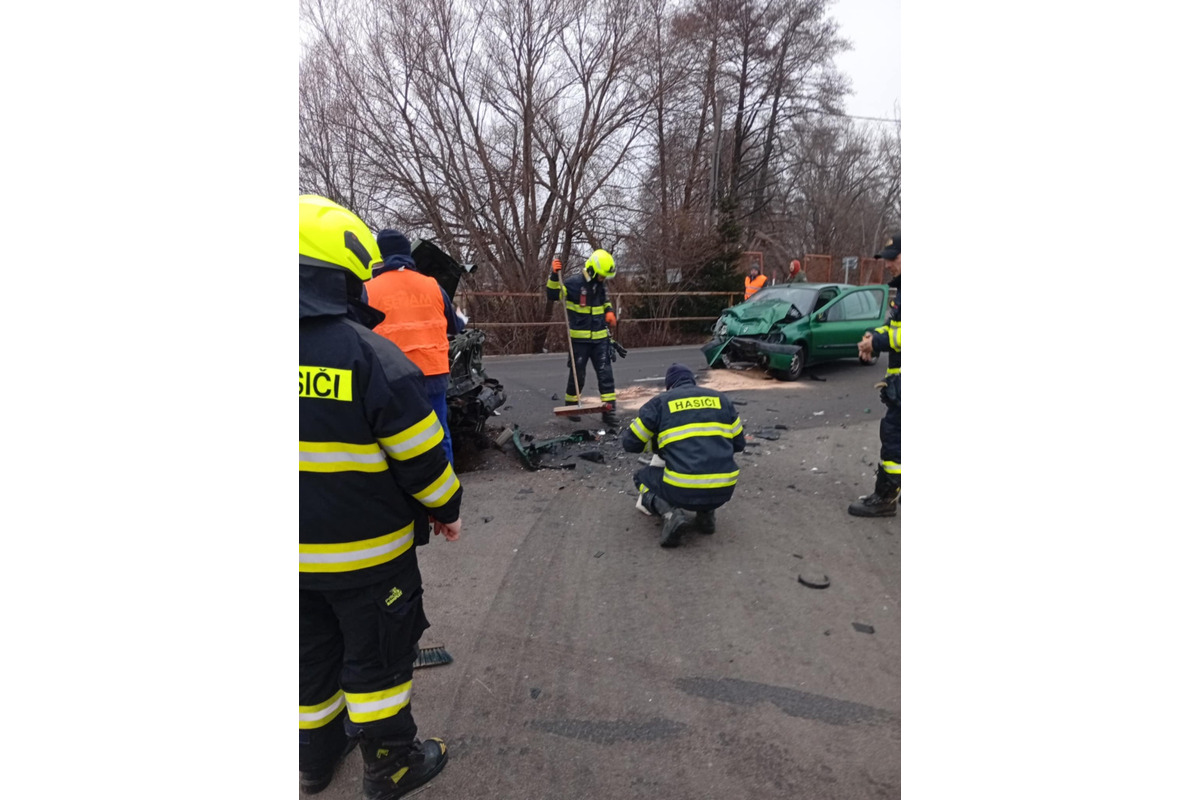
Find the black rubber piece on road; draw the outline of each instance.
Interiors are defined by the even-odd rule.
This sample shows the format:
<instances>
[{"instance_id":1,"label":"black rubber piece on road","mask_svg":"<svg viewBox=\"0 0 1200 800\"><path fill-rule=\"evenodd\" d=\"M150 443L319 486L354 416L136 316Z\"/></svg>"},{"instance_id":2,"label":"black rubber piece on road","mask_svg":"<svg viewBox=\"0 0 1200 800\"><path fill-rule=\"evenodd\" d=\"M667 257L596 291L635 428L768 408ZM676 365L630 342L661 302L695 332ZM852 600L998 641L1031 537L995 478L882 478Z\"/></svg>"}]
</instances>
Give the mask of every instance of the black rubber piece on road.
<instances>
[{"instance_id":1,"label":"black rubber piece on road","mask_svg":"<svg viewBox=\"0 0 1200 800\"><path fill-rule=\"evenodd\" d=\"M807 587L815 589L822 589L826 588L830 585L830 581L827 575L815 571L802 573L798 577L798 582Z\"/></svg>"}]
</instances>

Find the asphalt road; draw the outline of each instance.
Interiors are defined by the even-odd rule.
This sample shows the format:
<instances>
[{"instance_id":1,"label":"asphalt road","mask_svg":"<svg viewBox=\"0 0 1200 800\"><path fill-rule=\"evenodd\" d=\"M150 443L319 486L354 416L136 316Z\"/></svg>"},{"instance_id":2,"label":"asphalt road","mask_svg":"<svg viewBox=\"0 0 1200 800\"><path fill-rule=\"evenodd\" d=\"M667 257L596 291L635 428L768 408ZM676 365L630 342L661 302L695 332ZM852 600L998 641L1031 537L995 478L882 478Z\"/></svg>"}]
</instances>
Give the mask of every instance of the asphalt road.
<instances>
[{"instance_id":1,"label":"asphalt road","mask_svg":"<svg viewBox=\"0 0 1200 800\"><path fill-rule=\"evenodd\" d=\"M900 794L900 517L877 520L851 518L845 506L872 485L882 407L872 386L885 369L846 362L813 370L823 381L778 382L756 371L700 371L700 383L713 383L737 402L749 439L735 497L717 513L717 533L709 538L688 531L677 550L657 546L658 522L634 510L636 455L622 453L614 435L547 454L544 463L573 469L526 470L510 444L462 460L464 534L456 544L437 539L419 552L431 628L421 643L445 645L454 663L415 671L413 710L422 735L446 738L451 759L445 771L419 793L425 798L665 798L898 798ZM540 440L599 425L599 414L577 424L551 414L565 388L565 354L485 358L486 372L504 384L508 400L493 428L515 424ZM698 347L642 349L617 362L618 412L626 424L644 400L661 389L661 378L672 361L703 367ZM361 761L353 753L322 796L337 800L360 797ZM829 588L813 589L798 582L799 577L829 579ZM605 461L595 464L577 457L584 450L598 451ZM596 397L594 374L582 394Z\"/></svg>"}]
</instances>

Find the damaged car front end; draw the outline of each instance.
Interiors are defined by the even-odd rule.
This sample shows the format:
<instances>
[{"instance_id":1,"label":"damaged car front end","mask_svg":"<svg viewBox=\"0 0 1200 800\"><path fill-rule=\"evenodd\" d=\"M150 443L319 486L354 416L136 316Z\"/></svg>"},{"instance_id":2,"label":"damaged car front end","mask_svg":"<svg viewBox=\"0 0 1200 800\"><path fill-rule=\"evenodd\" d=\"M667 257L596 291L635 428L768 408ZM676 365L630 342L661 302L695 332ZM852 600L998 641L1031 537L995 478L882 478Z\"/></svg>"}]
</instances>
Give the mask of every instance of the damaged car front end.
<instances>
[{"instance_id":1,"label":"damaged car front end","mask_svg":"<svg viewBox=\"0 0 1200 800\"><path fill-rule=\"evenodd\" d=\"M701 347L709 367L762 367L779 380L796 380L807 365L845 358L857 358L857 343L864 331L885 324L887 311L887 286L875 285L860 287L844 284L800 284L771 285L759 291L749 300L724 311L713 327L713 339Z\"/></svg>"}]
</instances>

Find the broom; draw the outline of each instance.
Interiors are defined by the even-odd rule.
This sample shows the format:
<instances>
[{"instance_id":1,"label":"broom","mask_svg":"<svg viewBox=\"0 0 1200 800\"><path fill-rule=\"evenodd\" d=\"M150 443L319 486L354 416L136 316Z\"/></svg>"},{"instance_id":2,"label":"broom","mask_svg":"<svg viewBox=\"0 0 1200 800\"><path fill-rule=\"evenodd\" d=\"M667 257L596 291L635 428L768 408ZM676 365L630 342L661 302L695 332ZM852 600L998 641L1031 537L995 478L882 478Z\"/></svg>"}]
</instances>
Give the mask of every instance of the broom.
<instances>
[{"instance_id":1,"label":"broom","mask_svg":"<svg viewBox=\"0 0 1200 800\"><path fill-rule=\"evenodd\" d=\"M557 416L572 416L587 413L599 413L606 410L606 404L602 402L594 404L589 403L585 404L580 396L579 382L573 352L572 338L570 334L569 314L566 305L566 293L565 286L563 286L560 298L564 313L564 318L567 325L566 335L575 390L575 394L579 401L578 405L568 405L555 407L552 412Z\"/></svg>"}]
</instances>

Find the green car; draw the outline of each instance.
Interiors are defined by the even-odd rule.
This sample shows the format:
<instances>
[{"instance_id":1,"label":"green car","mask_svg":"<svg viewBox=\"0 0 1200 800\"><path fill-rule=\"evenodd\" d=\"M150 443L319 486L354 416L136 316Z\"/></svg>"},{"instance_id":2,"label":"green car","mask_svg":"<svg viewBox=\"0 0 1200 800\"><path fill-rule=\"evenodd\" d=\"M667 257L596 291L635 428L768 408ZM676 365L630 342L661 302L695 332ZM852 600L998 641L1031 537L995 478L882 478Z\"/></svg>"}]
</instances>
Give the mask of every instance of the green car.
<instances>
[{"instance_id":1,"label":"green car","mask_svg":"<svg viewBox=\"0 0 1200 800\"><path fill-rule=\"evenodd\" d=\"M724 311L713 328L714 338L701 348L711 368L750 365L766 367L777 380L796 380L806 366L834 360L858 357L857 345L865 331L886 325L889 289L886 285L857 286L835 283L791 283L764 287L745 302Z\"/></svg>"}]
</instances>

